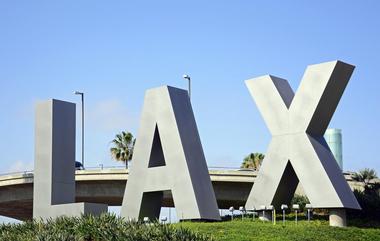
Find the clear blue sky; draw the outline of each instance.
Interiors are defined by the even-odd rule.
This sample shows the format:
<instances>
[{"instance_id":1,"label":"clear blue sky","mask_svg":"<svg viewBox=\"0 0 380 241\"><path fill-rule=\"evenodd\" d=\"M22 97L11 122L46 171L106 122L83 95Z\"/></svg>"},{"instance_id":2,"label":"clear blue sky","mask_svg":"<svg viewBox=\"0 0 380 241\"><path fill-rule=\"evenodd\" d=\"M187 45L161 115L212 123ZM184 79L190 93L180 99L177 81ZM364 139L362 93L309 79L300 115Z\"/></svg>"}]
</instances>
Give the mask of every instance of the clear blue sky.
<instances>
[{"instance_id":1,"label":"clear blue sky","mask_svg":"<svg viewBox=\"0 0 380 241\"><path fill-rule=\"evenodd\" d=\"M187 83L181 78L184 73L191 75L193 82L192 102L208 164L212 166L238 166L245 155L251 152L265 152L270 140L270 135L245 85L244 80L266 74L271 74L288 79L294 89L298 87L300 80L307 65L338 59L358 66L329 126L343 129L344 169L353 171L366 167L375 168L380 175L380 158L378 154L380 135L379 127L380 91L379 77L380 63L380 1L260 1L229 1L225 3L218 1L0 1L0 144L1 172L15 171L33 168L34 150L34 105L36 101L55 98L79 103L79 97L72 94L74 90L84 91L86 95L86 163L92 167L100 164L117 165L109 156L109 142L118 131L127 130L136 133L145 90L162 85L170 85L186 89ZM80 110L78 105L77 159L80 160Z\"/></svg>"}]
</instances>

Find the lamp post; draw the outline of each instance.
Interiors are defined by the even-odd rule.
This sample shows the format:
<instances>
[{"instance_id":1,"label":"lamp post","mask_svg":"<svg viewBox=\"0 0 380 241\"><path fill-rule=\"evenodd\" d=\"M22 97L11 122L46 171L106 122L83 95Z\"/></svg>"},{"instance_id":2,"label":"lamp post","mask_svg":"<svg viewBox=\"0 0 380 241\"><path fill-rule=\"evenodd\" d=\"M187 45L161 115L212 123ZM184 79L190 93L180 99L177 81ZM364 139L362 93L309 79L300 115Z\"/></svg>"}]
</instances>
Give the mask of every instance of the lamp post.
<instances>
[{"instance_id":1,"label":"lamp post","mask_svg":"<svg viewBox=\"0 0 380 241\"><path fill-rule=\"evenodd\" d=\"M254 207L252 207L252 222L255 218L255 214L256 208Z\"/></svg>"},{"instance_id":2,"label":"lamp post","mask_svg":"<svg viewBox=\"0 0 380 241\"><path fill-rule=\"evenodd\" d=\"M288 207L286 204L282 204L281 206L283 218L283 225L285 225L285 210L289 208Z\"/></svg>"},{"instance_id":3,"label":"lamp post","mask_svg":"<svg viewBox=\"0 0 380 241\"><path fill-rule=\"evenodd\" d=\"M231 220L233 220L233 214L234 210L235 210L233 206L232 205L229 209L229 210L231 213Z\"/></svg>"},{"instance_id":4,"label":"lamp post","mask_svg":"<svg viewBox=\"0 0 380 241\"><path fill-rule=\"evenodd\" d=\"M262 221L264 222L266 214L265 216L266 205L265 207L265 205L261 205L260 208L261 211L262 209Z\"/></svg>"},{"instance_id":5,"label":"lamp post","mask_svg":"<svg viewBox=\"0 0 380 241\"><path fill-rule=\"evenodd\" d=\"M189 99L191 99L191 79L189 75L185 74L183 76L184 79L188 80L188 89Z\"/></svg>"},{"instance_id":6,"label":"lamp post","mask_svg":"<svg viewBox=\"0 0 380 241\"><path fill-rule=\"evenodd\" d=\"M75 91L74 94L77 95L81 95L81 108L82 114L81 119L82 117L82 154L81 152L82 156L82 166L84 170L84 94L83 92Z\"/></svg>"},{"instance_id":7,"label":"lamp post","mask_svg":"<svg viewBox=\"0 0 380 241\"><path fill-rule=\"evenodd\" d=\"M301 207L297 204L295 204L292 206L295 211L295 221L296 225L298 222L298 218L297 213L298 215L298 211L300 208Z\"/></svg>"},{"instance_id":8,"label":"lamp post","mask_svg":"<svg viewBox=\"0 0 380 241\"><path fill-rule=\"evenodd\" d=\"M276 224L275 213L275 209L273 205L269 205L267 208L267 210L270 210L271 211L271 215L272 221L274 225Z\"/></svg>"},{"instance_id":9,"label":"lamp post","mask_svg":"<svg viewBox=\"0 0 380 241\"><path fill-rule=\"evenodd\" d=\"M241 207L240 205L239 210L241 212L242 216L242 220L243 220L245 211L245 209L242 205Z\"/></svg>"},{"instance_id":10,"label":"lamp post","mask_svg":"<svg viewBox=\"0 0 380 241\"><path fill-rule=\"evenodd\" d=\"M167 219L167 217L165 216L163 216L162 215L161 220L163 223L164 225L166 223Z\"/></svg>"},{"instance_id":11,"label":"lamp post","mask_svg":"<svg viewBox=\"0 0 380 241\"><path fill-rule=\"evenodd\" d=\"M307 209L308 218L308 222L310 222L310 218L311 214L312 206L311 204L306 204L306 206L305 206Z\"/></svg>"}]
</instances>

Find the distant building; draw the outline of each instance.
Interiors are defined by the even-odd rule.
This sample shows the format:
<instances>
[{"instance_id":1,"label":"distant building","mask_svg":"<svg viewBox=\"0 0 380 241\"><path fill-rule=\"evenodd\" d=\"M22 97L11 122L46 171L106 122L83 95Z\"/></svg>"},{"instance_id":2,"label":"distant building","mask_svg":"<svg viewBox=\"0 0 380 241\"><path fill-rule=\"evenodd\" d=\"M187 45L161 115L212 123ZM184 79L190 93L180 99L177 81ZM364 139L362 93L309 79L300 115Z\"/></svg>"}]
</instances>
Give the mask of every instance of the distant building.
<instances>
[{"instance_id":1,"label":"distant building","mask_svg":"<svg viewBox=\"0 0 380 241\"><path fill-rule=\"evenodd\" d=\"M324 135L324 137L327 143L337 162L341 170L343 171L343 166L342 147L342 133L341 129L327 129Z\"/></svg>"}]
</instances>

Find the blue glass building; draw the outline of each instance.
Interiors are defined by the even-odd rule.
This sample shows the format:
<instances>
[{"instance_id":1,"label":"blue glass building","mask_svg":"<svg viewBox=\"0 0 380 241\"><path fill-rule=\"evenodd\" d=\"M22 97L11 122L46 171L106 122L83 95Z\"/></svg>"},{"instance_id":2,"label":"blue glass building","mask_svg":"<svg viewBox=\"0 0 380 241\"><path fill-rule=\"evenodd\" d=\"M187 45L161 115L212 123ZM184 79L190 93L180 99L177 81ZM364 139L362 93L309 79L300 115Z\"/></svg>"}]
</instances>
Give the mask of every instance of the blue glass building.
<instances>
[{"instance_id":1,"label":"blue glass building","mask_svg":"<svg viewBox=\"0 0 380 241\"><path fill-rule=\"evenodd\" d=\"M327 143L337 162L341 170L343 171L343 166L342 147L342 133L341 129L327 129L324 135L324 137Z\"/></svg>"}]
</instances>

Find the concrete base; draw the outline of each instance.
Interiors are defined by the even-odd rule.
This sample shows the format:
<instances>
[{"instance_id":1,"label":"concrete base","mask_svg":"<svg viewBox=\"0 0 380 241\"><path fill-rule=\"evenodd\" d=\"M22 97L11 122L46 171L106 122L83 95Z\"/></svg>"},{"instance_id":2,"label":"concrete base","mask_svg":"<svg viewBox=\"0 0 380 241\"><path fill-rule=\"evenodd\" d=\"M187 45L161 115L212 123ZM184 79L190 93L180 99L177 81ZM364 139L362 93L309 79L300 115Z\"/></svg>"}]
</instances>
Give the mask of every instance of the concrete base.
<instances>
[{"instance_id":1,"label":"concrete base","mask_svg":"<svg viewBox=\"0 0 380 241\"><path fill-rule=\"evenodd\" d=\"M346 227L347 225L346 214L346 210L342 208L343 209L330 209L329 212L329 222L330 226L339 227Z\"/></svg>"},{"instance_id":2,"label":"concrete base","mask_svg":"<svg viewBox=\"0 0 380 241\"><path fill-rule=\"evenodd\" d=\"M265 221L272 221L272 211L266 210L268 211L258 211L259 217L260 220Z\"/></svg>"}]
</instances>

